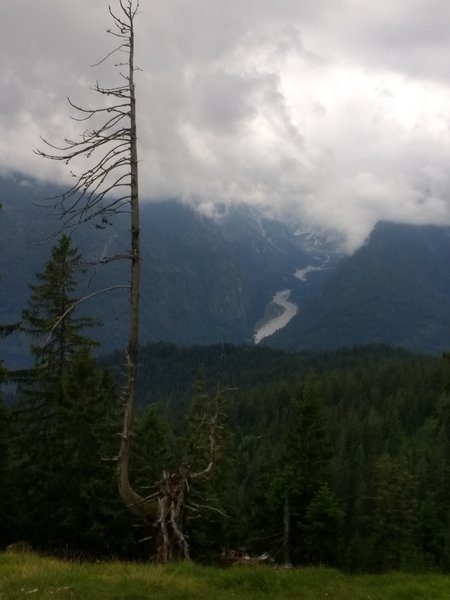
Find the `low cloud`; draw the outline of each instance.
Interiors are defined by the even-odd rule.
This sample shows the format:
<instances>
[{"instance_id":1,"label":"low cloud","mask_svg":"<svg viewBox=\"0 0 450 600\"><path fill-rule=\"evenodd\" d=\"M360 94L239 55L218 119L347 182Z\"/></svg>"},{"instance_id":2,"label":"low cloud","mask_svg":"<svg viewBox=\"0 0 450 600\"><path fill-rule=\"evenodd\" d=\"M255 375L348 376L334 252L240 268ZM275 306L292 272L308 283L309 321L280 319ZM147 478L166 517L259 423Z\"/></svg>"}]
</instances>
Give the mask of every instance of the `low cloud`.
<instances>
[{"instance_id":1,"label":"low cloud","mask_svg":"<svg viewBox=\"0 0 450 600\"><path fill-rule=\"evenodd\" d=\"M450 44L446 30L450 9L442 0L412 0L407 7L384 0L370 6L363 0L325 0L321 2L289 0L231 0L224 2L169 0L151 7L142 1L136 29L137 38L139 127L142 193L147 199L176 196L207 206L219 202L247 201L266 207L273 213L307 221L314 227L342 235L348 252L361 245L378 219L420 223L450 223L448 165L450 161L450 77L447 66ZM116 76L112 67L89 68L115 43L104 31L110 25L106 5L80 0L75 4L49 0L33 3L23 0L5 0L2 6L0 42L3 63L0 78L0 171L12 170L60 182L69 180L64 166L40 159L32 153L41 135L55 142L77 133L77 124L70 120L66 96L88 107L97 101L90 89L97 79L109 85Z\"/></svg>"}]
</instances>

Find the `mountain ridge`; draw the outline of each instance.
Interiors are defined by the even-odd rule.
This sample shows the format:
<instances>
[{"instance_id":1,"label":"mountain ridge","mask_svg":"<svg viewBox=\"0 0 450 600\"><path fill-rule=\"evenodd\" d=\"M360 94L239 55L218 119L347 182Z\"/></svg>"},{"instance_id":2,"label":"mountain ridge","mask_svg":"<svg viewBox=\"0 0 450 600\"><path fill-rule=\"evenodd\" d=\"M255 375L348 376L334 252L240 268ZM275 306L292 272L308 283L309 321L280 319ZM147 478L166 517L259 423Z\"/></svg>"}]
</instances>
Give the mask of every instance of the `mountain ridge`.
<instances>
[{"instance_id":1,"label":"mountain ridge","mask_svg":"<svg viewBox=\"0 0 450 600\"><path fill-rule=\"evenodd\" d=\"M450 228L379 222L364 245L350 256L344 257L332 243L300 226L275 220L247 205L220 206L214 219L177 200L142 204L142 241L141 342L145 344L162 340L181 345L227 343L253 343L256 329L281 312L272 300L281 293L298 307L297 314L280 330L262 339L261 343L289 350L331 350L344 346L379 343L435 354L450 348L450 243ZM30 293L29 286L44 267L56 238L51 237L61 224L56 217L38 206L44 196L54 195L59 189L16 177L0 178L0 231L4 249L0 256L0 323L18 321ZM92 333L103 344L102 352L124 348L128 323L127 291L123 289L100 295L82 307L85 313L103 319L105 325ZM128 227L126 216L119 215L112 226L99 230L89 226L73 232L73 239L87 262L125 253L128 246ZM127 261L115 261L92 272L81 282L82 295L128 282ZM2 340L2 357L21 365L28 352L28 341L21 336Z\"/></svg>"}]
</instances>

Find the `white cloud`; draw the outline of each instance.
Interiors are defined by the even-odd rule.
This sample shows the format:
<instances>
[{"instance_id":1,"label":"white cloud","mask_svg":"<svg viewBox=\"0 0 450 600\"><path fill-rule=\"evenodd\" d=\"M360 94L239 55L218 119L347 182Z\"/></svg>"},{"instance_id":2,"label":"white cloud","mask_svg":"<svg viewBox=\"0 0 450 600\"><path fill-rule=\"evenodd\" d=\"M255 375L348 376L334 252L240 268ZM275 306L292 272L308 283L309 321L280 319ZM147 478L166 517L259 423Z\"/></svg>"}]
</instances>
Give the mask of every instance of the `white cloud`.
<instances>
[{"instance_id":1,"label":"white cloud","mask_svg":"<svg viewBox=\"0 0 450 600\"><path fill-rule=\"evenodd\" d=\"M229 0L225 2L170 0L151 4L141 0L141 13L137 22L137 60L143 71L138 74L139 125L142 192L148 197L179 196L207 205L219 201L248 201L270 206L273 211L304 216L315 226L340 232L351 250L362 242L378 219L390 219L409 222L450 223L449 182L446 175L450 157L450 75L447 67L450 45L447 30L450 7L444 0L380 0L376 3L361 0ZM39 134L55 141L76 132L64 97L69 96L81 104L90 105L97 100L89 90L97 78L108 85L114 78L112 67L90 68L115 42L104 31L110 25L106 1L3 0L0 28L1 71L0 76L0 168L61 181L68 176L63 166L40 159L31 152L39 143Z\"/></svg>"}]
</instances>

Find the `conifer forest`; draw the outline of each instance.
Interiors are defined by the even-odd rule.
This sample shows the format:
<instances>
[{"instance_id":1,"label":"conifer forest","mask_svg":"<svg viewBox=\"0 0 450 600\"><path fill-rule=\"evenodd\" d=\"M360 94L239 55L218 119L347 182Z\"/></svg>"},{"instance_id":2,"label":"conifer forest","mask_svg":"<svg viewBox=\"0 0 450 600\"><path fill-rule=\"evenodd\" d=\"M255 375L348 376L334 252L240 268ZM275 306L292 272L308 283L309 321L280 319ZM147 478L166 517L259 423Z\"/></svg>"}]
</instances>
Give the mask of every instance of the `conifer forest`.
<instances>
[{"instance_id":1,"label":"conifer forest","mask_svg":"<svg viewBox=\"0 0 450 600\"><path fill-rule=\"evenodd\" d=\"M83 270L82 259L65 234L56 242L47 263L30 286L30 296L20 324L1 327L4 337L19 326L29 340L33 367L13 372L2 368L4 387L0 408L1 548L24 540L37 550L67 557L136 559L166 561L188 557L205 563L225 562L230 554L269 555L279 564L323 564L350 570L377 572L395 569L450 570L449 474L450 446L450 357L429 357L383 346L369 346L326 353L288 353L263 347L219 345L180 348L165 342L142 347L137 411L129 471L132 485L147 507L146 518L127 509L118 498L116 479L118 441L122 418L123 354L99 356L94 330L102 325L77 312L77 278ZM179 500L176 485L187 478L180 514L168 515L161 530L159 502L172 496ZM162 531L175 537L162 555ZM173 518L179 518L179 538L170 529Z\"/></svg>"},{"instance_id":2,"label":"conifer forest","mask_svg":"<svg viewBox=\"0 0 450 600\"><path fill-rule=\"evenodd\" d=\"M178 346L166 341L143 345L139 339L139 322L152 319L152 314L139 314L141 267L138 168L138 135L134 51L134 18L140 13L137 0L121 0L109 9L115 48L99 62L117 59L118 85L93 88L99 104L86 107L68 100L78 124L88 126L80 136L60 143L43 139L37 156L70 166L74 185L52 200L51 209L60 215L61 231L55 231L51 251L29 285L29 296L16 323L0 323L0 342L18 335L27 342L28 367L13 367L0 358L0 550L21 546L57 557L92 561L112 559L160 563L183 561L227 565L242 561L290 566L324 565L350 572L378 573L395 570L450 572L450 352L432 356L379 344L350 347L327 352L285 351L254 343ZM119 212L127 218L128 244L122 255L102 256L101 269L117 259L126 264L128 281L111 281L109 287L90 293L102 297L105 308L102 320L90 316L85 281L99 267L83 257L71 234L79 227L112 228ZM99 332L108 326L108 293L124 287L130 299L123 319L129 324L126 347L116 351L100 346Z\"/></svg>"}]
</instances>

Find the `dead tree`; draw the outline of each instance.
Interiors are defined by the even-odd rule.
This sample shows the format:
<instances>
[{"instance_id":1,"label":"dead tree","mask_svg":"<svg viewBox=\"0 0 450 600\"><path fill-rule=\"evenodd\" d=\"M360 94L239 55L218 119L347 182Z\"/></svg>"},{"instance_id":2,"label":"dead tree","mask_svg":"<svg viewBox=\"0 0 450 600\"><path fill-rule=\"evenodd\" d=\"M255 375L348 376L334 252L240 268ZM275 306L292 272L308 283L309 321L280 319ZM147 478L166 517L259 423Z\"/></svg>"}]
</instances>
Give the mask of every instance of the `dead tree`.
<instances>
[{"instance_id":1,"label":"dead tree","mask_svg":"<svg viewBox=\"0 0 450 600\"><path fill-rule=\"evenodd\" d=\"M164 472L157 491L153 496L157 501L157 518L155 523L157 545L155 558L157 562L164 563L183 559L190 560L190 547L186 529L187 511L194 511L198 513L199 509L206 510L215 510L213 506L199 506L190 499L190 490L197 480L208 478L215 465L218 447L224 420L223 399L226 391L219 383L211 407L211 414L202 415L203 424L207 432L208 444L207 461L201 471L193 472L189 464L183 464L174 472Z\"/></svg>"},{"instance_id":2,"label":"dead tree","mask_svg":"<svg viewBox=\"0 0 450 600\"><path fill-rule=\"evenodd\" d=\"M128 210L130 214L130 229L131 235L129 251L121 257L130 259L129 334L126 355L126 383L123 395L124 412L122 433L117 461L117 478L120 497L131 510L142 518L152 520L156 515L156 503L137 494L130 485L128 469L137 387L139 299L141 254L140 247L139 202L136 109L134 51L134 23L139 7L139 0L119 0L119 6L116 11L108 7L114 25L108 31L117 41L116 47L95 66L114 56L120 56L116 66L124 83L116 87L102 87L98 82L93 89L105 99L99 108L84 108L69 100L69 104L76 112L75 121L91 124L78 139L67 138L61 146L42 139L49 150L36 150L37 154L48 159L61 161L71 166L79 160L87 160L90 165L81 174L71 171L74 183L68 190L54 199L54 207L59 210L65 227L74 227L81 223L92 222L101 227L116 213Z\"/></svg>"},{"instance_id":3,"label":"dead tree","mask_svg":"<svg viewBox=\"0 0 450 600\"><path fill-rule=\"evenodd\" d=\"M36 150L38 156L72 165L79 159L91 161L92 165L80 174L70 171L76 182L65 192L55 198L54 207L59 210L65 227L73 227L86 222L93 222L102 227L114 214L128 209L130 214L130 250L122 257L130 260L129 336L126 354L126 367L127 377L123 395L124 414L117 465L117 481L120 498L132 512L156 529L157 548L156 559L163 563L178 559L189 559L189 544L185 531L186 512L189 508L188 497L192 482L208 476L214 466L221 419L221 401L224 390L218 385L215 401L215 410L206 422L209 428L209 459L203 470L193 473L188 465L184 464L175 472L164 472L156 491L145 497L134 490L130 482L129 467L136 401L138 354L138 325L141 251L140 240L138 178L134 50L134 22L139 6L139 0L120 0L117 13L109 7L114 27L107 31L118 40L118 45L98 65L114 55L119 55L123 58L116 64L124 81L122 86L106 88L96 84L94 90L107 99L107 105L96 108L82 108L69 99L69 104L76 112L75 121L94 123L91 128L85 130L79 139L66 138L64 144L59 146L42 139L50 151Z\"/></svg>"}]
</instances>

